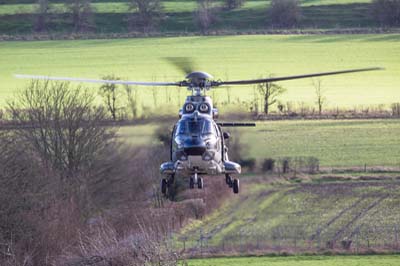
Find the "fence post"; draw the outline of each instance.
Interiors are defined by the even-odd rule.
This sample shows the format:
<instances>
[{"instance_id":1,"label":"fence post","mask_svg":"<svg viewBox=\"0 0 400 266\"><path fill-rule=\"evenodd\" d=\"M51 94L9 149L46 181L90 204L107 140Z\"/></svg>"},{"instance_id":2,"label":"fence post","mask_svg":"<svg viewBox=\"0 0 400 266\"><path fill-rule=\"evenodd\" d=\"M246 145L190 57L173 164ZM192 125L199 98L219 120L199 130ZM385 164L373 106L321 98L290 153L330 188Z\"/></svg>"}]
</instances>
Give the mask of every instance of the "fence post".
<instances>
[{"instance_id":1,"label":"fence post","mask_svg":"<svg viewBox=\"0 0 400 266\"><path fill-rule=\"evenodd\" d=\"M358 245L359 247L359 242L358 244L360 230L358 227L355 233L355 249L357 256L359 252Z\"/></svg>"},{"instance_id":2,"label":"fence post","mask_svg":"<svg viewBox=\"0 0 400 266\"><path fill-rule=\"evenodd\" d=\"M203 254L203 232L201 227L200 229L200 252L202 256Z\"/></svg>"}]
</instances>

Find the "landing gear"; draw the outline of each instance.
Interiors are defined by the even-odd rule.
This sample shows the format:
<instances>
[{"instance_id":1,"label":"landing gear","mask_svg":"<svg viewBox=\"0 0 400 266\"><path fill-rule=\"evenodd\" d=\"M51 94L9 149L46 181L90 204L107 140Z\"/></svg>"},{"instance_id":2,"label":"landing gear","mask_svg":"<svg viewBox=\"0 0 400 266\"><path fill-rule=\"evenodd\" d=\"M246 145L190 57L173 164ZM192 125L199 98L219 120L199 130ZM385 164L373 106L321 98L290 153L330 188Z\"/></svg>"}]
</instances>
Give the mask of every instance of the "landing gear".
<instances>
[{"instance_id":1,"label":"landing gear","mask_svg":"<svg viewBox=\"0 0 400 266\"><path fill-rule=\"evenodd\" d=\"M161 192L163 195L167 195L168 190L170 190L174 182L174 176L173 174L166 178L163 178L161 181Z\"/></svg>"},{"instance_id":2,"label":"landing gear","mask_svg":"<svg viewBox=\"0 0 400 266\"><path fill-rule=\"evenodd\" d=\"M226 184L231 188L232 188L233 182L232 177L228 174L225 175L226 179Z\"/></svg>"},{"instance_id":3,"label":"landing gear","mask_svg":"<svg viewBox=\"0 0 400 266\"><path fill-rule=\"evenodd\" d=\"M165 194L166 196L168 183L167 181L164 177L161 181L161 192L164 196Z\"/></svg>"},{"instance_id":4,"label":"landing gear","mask_svg":"<svg viewBox=\"0 0 400 266\"><path fill-rule=\"evenodd\" d=\"M189 183L189 187L190 189L194 189L195 181L194 183L194 178L192 177L190 177Z\"/></svg>"},{"instance_id":5,"label":"landing gear","mask_svg":"<svg viewBox=\"0 0 400 266\"><path fill-rule=\"evenodd\" d=\"M198 189L203 189L204 185L203 180L204 179L200 177L199 178L197 173L194 174L194 175L190 177L189 182L189 187L190 189L194 189L194 188L196 184Z\"/></svg>"},{"instance_id":6,"label":"landing gear","mask_svg":"<svg viewBox=\"0 0 400 266\"><path fill-rule=\"evenodd\" d=\"M240 188L239 183L239 179L234 179L233 182L233 190L234 194L238 194L239 192L239 186Z\"/></svg>"},{"instance_id":7,"label":"landing gear","mask_svg":"<svg viewBox=\"0 0 400 266\"><path fill-rule=\"evenodd\" d=\"M198 178L198 183L197 181L198 189L203 189L203 178L199 177L201 178Z\"/></svg>"},{"instance_id":8,"label":"landing gear","mask_svg":"<svg viewBox=\"0 0 400 266\"><path fill-rule=\"evenodd\" d=\"M239 184L239 179L234 179L228 174L226 174L225 177L226 177L225 180L227 185L231 188L232 188L233 192L233 193L238 194L239 192L240 185Z\"/></svg>"}]
</instances>

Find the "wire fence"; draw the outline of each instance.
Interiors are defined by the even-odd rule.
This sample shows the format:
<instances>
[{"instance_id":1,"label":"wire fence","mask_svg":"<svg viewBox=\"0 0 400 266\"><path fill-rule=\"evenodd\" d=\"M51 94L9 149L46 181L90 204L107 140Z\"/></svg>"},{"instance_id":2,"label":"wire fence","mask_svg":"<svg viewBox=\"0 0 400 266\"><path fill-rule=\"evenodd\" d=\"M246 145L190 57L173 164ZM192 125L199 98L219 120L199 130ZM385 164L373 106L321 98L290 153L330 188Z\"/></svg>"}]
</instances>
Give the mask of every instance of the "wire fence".
<instances>
[{"instance_id":1,"label":"wire fence","mask_svg":"<svg viewBox=\"0 0 400 266\"><path fill-rule=\"evenodd\" d=\"M215 253L233 251L240 254L244 254L255 251L290 252L317 252L336 251L352 253L356 254L374 251L400 252L400 225L388 226L373 226L364 224L353 228L349 228L345 230L324 229L323 227L318 227L313 230L308 226L278 226L269 231L257 230L252 231L240 229L235 233L231 233L222 237L212 233L204 233L202 229L189 236L178 234L174 236L176 248L195 255L207 253Z\"/></svg>"}]
</instances>

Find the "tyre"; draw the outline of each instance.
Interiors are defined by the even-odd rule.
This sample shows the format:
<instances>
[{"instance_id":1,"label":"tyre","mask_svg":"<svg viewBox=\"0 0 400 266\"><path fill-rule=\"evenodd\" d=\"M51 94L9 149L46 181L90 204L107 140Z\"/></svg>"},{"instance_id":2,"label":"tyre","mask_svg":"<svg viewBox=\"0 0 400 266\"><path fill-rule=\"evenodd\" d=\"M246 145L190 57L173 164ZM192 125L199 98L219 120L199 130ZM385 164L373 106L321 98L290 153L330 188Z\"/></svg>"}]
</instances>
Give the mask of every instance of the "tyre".
<instances>
[{"instance_id":1,"label":"tyre","mask_svg":"<svg viewBox=\"0 0 400 266\"><path fill-rule=\"evenodd\" d=\"M238 194L239 193L239 189L240 185L239 186L239 181L238 179L234 179L233 182L233 186L232 184L234 194Z\"/></svg>"},{"instance_id":2,"label":"tyre","mask_svg":"<svg viewBox=\"0 0 400 266\"><path fill-rule=\"evenodd\" d=\"M229 185L232 183L232 179L230 175L227 174L226 177L226 184Z\"/></svg>"},{"instance_id":3,"label":"tyre","mask_svg":"<svg viewBox=\"0 0 400 266\"><path fill-rule=\"evenodd\" d=\"M161 182L161 190L162 194L163 194L165 195L167 191L167 184L168 186L167 181L164 177Z\"/></svg>"},{"instance_id":4,"label":"tyre","mask_svg":"<svg viewBox=\"0 0 400 266\"><path fill-rule=\"evenodd\" d=\"M198 183L197 186L198 184L198 189L203 189L203 178L198 178Z\"/></svg>"},{"instance_id":5,"label":"tyre","mask_svg":"<svg viewBox=\"0 0 400 266\"><path fill-rule=\"evenodd\" d=\"M194 188L194 178L192 177L190 177L189 184L189 188L192 189Z\"/></svg>"}]
</instances>

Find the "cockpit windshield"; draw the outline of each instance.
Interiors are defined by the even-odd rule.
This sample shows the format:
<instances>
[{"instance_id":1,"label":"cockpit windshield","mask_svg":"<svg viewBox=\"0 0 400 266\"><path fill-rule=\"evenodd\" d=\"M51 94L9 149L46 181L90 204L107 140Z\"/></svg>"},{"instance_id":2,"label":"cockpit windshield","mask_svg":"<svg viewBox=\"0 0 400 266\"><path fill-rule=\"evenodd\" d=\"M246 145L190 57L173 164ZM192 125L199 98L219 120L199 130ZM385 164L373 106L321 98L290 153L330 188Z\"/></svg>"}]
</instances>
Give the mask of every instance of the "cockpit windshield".
<instances>
[{"instance_id":1,"label":"cockpit windshield","mask_svg":"<svg viewBox=\"0 0 400 266\"><path fill-rule=\"evenodd\" d=\"M211 121L207 120L200 120L200 119L196 121L192 120L183 120L181 121L177 124L176 135L194 135L199 134L203 135L214 134L215 130L213 126Z\"/></svg>"}]
</instances>

